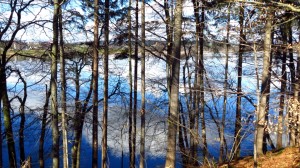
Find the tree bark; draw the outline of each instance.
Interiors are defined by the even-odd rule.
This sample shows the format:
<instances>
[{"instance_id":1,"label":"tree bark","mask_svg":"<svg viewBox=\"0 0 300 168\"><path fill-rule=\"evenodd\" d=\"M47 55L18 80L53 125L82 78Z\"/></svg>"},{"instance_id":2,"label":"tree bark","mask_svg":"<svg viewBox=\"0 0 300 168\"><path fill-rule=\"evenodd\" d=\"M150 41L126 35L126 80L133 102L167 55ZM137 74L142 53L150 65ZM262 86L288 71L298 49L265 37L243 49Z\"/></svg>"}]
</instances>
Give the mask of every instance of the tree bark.
<instances>
[{"instance_id":1,"label":"tree bark","mask_svg":"<svg viewBox=\"0 0 300 168\"><path fill-rule=\"evenodd\" d=\"M98 51L99 43L99 37L98 39L99 33L99 0L95 0L94 3L94 33L93 52L93 68L92 72L93 80L92 78L93 87L92 85L93 91L93 110L92 108L93 114L93 124L92 143L92 166L93 168L97 168L98 166L98 63L99 55Z\"/></svg>"},{"instance_id":2,"label":"tree bark","mask_svg":"<svg viewBox=\"0 0 300 168\"><path fill-rule=\"evenodd\" d=\"M67 103L66 96L66 82L65 67L65 63L64 44L63 40L64 38L63 33L63 29L62 10L61 3L63 3L62 0L60 0L59 15L59 32L60 38L59 42L60 54L60 68L61 88L61 106L62 132L63 138L62 136L63 146L63 166L64 168L68 168L69 167L68 158L68 145L67 126L67 121L66 116L67 110L66 101Z\"/></svg>"},{"instance_id":3,"label":"tree bark","mask_svg":"<svg viewBox=\"0 0 300 168\"><path fill-rule=\"evenodd\" d=\"M239 52L237 69L238 69L237 89L237 93L236 112L235 130L234 139L234 152L235 150L234 158L237 159L240 155L240 143L241 139L240 132L242 128L241 121L241 112L242 84L242 70L243 54L244 46L243 46L245 42L245 36L243 30L244 24L244 10L243 3L240 3L239 12L239 20L240 32L239 37L240 35L239 44Z\"/></svg>"},{"instance_id":4,"label":"tree bark","mask_svg":"<svg viewBox=\"0 0 300 168\"><path fill-rule=\"evenodd\" d=\"M179 84L180 62L181 43L182 31L182 11L183 1L181 0L177 0L176 3L175 13L174 32L174 45L172 55L174 59L172 64L171 79L171 89L170 110L170 114L168 118L168 123L167 144L167 150L165 167L168 168L175 168L176 156L176 140L177 128L179 120L178 121L179 93Z\"/></svg>"},{"instance_id":5,"label":"tree bark","mask_svg":"<svg viewBox=\"0 0 300 168\"><path fill-rule=\"evenodd\" d=\"M46 90L45 88L46 94L46 98L45 103L43 109L42 124L40 137L39 142L39 164L40 168L44 168L45 164L44 166L44 142L46 130L47 117L48 111L49 102L51 90L49 89L48 91L47 86L46 84Z\"/></svg>"},{"instance_id":6,"label":"tree bark","mask_svg":"<svg viewBox=\"0 0 300 168\"><path fill-rule=\"evenodd\" d=\"M141 128L140 147L140 168L145 168L145 160L146 162L145 153L145 111L146 113L145 106L145 0L142 0L141 13L141 21L142 27L141 25L142 31L141 29L142 36L142 40L141 59L141 98L142 96L141 105Z\"/></svg>"},{"instance_id":7,"label":"tree bark","mask_svg":"<svg viewBox=\"0 0 300 168\"><path fill-rule=\"evenodd\" d=\"M104 47L104 55L103 59L104 73L104 92L103 111L103 118L102 125L103 129L102 134L102 168L106 168L108 167L107 162L108 158L107 157L107 128L108 108L108 70L109 62L108 64L109 50L109 0L105 0L105 12L104 31L105 36Z\"/></svg>"},{"instance_id":8,"label":"tree bark","mask_svg":"<svg viewBox=\"0 0 300 168\"><path fill-rule=\"evenodd\" d=\"M133 121L132 104L133 106L132 99L132 53L131 28L132 24L131 23L131 6L132 0L129 0L128 20L129 24L128 25L128 37L129 57L128 62L129 60L129 85L130 89L129 98L129 117L128 115L129 123L129 137L128 141L129 145L129 151L130 159L129 164L130 168L134 168L135 166L135 160L133 150L133 123L132 125Z\"/></svg>"},{"instance_id":9,"label":"tree bark","mask_svg":"<svg viewBox=\"0 0 300 168\"><path fill-rule=\"evenodd\" d=\"M268 94L267 91L267 85L270 78L269 68L271 64L270 59L271 52L271 48L272 40L271 42L272 23L274 15L273 9L269 6L267 9L267 15L265 29L264 47L263 64L263 70L261 79L262 79L261 87L260 96L259 110L257 116L257 128L256 143L257 147L256 147L258 156L263 154L263 138L265 130L265 123L266 125L265 117L266 113L267 99Z\"/></svg>"},{"instance_id":10,"label":"tree bark","mask_svg":"<svg viewBox=\"0 0 300 168\"><path fill-rule=\"evenodd\" d=\"M224 87L223 102L223 111L221 120L220 135L220 150L219 159L219 163L223 163L225 160L227 151L224 152L225 144L225 133L224 135L225 129L225 124L227 108L227 96L228 78L228 70L229 52L230 43L229 45L230 26L230 13L231 5L229 2L227 14L227 18L226 37L226 41L225 62L225 69L224 76L225 74L224 84L223 89Z\"/></svg>"},{"instance_id":11,"label":"tree bark","mask_svg":"<svg viewBox=\"0 0 300 168\"><path fill-rule=\"evenodd\" d=\"M283 115L285 104L286 85L287 76L286 73L286 60L287 54L286 49L283 49L282 60L281 81L281 86L280 93L281 91L280 98L279 110L278 121L277 138L276 148L279 149L283 148L282 147L282 143L283 125ZM283 45L287 45L287 41L286 26L283 26L286 28L282 29L281 28L281 32L283 40Z\"/></svg>"},{"instance_id":12,"label":"tree bark","mask_svg":"<svg viewBox=\"0 0 300 168\"><path fill-rule=\"evenodd\" d=\"M201 11L200 31L199 34L199 46L200 48L198 66L199 67L198 72L199 76L198 77L198 83L200 90L200 94L197 96L200 96L198 100L197 101L198 106L200 102L200 107L198 107L200 111L200 115L201 123L202 127L201 127L203 150L202 148L203 152L204 164L208 163L207 162L208 156L208 152L206 134L206 128L205 113L204 109L205 103L204 99L205 95L204 90L204 40L205 14L205 0L202 0Z\"/></svg>"},{"instance_id":13,"label":"tree bark","mask_svg":"<svg viewBox=\"0 0 300 168\"><path fill-rule=\"evenodd\" d=\"M58 118L58 114L57 93L57 68L58 48L58 38L59 34L58 29L59 4L59 0L54 0L54 4L53 25L53 40L51 58L51 78L50 82L51 92L51 104L52 124L52 167L54 168L58 168L59 166L59 139Z\"/></svg>"}]
</instances>

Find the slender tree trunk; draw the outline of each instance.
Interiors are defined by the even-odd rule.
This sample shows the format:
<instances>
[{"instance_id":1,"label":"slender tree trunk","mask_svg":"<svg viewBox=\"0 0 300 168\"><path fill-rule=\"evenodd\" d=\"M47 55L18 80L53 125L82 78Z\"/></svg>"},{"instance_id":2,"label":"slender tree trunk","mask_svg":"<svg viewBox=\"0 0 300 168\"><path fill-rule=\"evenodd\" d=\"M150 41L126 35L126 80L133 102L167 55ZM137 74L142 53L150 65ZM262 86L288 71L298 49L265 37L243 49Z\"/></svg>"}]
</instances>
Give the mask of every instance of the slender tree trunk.
<instances>
[{"instance_id":1,"label":"slender tree trunk","mask_svg":"<svg viewBox=\"0 0 300 168\"><path fill-rule=\"evenodd\" d=\"M128 19L129 24L128 25L128 36L129 58L129 84L130 88L129 103L129 137L128 141L129 145L129 150L130 160L129 164L130 168L134 168L135 166L135 160L133 150L133 123L132 125L133 121L132 106L133 105L132 100L132 53L131 28L132 24L131 23L131 5L132 1L130 0L129 1Z\"/></svg>"},{"instance_id":2,"label":"slender tree trunk","mask_svg":"<svg viewBox=\"0 0 300 168\"><path fill-rule=\"evenodd\" d=\"M104 67L104 92L103 111L103 120L102 127L103 125L102 138L102 168L106 168L108 167L107 162L107 127L108 107L108 68L109 44L109 0L105 0L105 16L104 29L105 39L104 44L105 42L104 51L103 63Z\"/></svg>"},{"instance_id":3,"label":"slender tree trunk","mask_svg":"<svg viewBox=\"0 0 300 168\"><path fill-rule=\"evenodd\" d=\"M134 96L133 103L133 122L132 139L133 143L132 143L133 161L135 167L136 146L136 134L137 110L137 80L138 58L138 48L139 42L138 31L139 27L138 14L139 10L138 5L139 0L136 0L135 15L135 41L134 58L134 75L133 92Z\"/></svg>"},{"instance_id":4,"label":"slender tree trunk","mask_svg":"<svg viewBox=\"0 0 300 168\"><path fill-rule=\"evenodd\" d=\"M270 78L269 68L271 64L270 60L271 50L271 46L272 42L271 37L272 27L272 23L274 15L273 11L271 7L267 7L267 16L265 28L264 48L263 63L263 70L261 79L262 79L261 89L260 96L259 110L257 116L257 128L256 143L257 147L256 147L258 156L263 154L263 138L265 130L265 119L267 102L267 95L268 97L267 89L267 85Z\"/></svg>"},{"instance_id":5,"label":"slender tree trunk","mask_svg":"<svg viewBox=\"0 0 300 168\"><path fill-rule=\"evenodd\" d=\"M239 22L240 30L239 48L238 65L237 69L238 69L237 89L237 93L236 112L235 130L234 139L234 149L235 153L234 158L237 159L240 155L240 143L241 139L240 132L242 128L241 123L241 108L242 88L242 70L243 54L243 50L244 46L243 45L245 42L245 36L243 30L244 24L244 10L243 3L240 3L239 12Z\"/></svg>"},{"instance_id":6,"label":"slender tree trunk","mask_svg":"<svg viewBox=\"0 0 300 168\"><path fill-rule=\"evenodd\" d=\"M145 111L146 113L145 106L145 0L142 0L141 14L141 18L142 30L141 29L142 37L142 41L141 60L141 94L142 98L141 103L141 128L140 147L140 168L145 168L145 160L146 162L145 155Z\"/></svg>"},{"instance_id":7,"label":"slender tree trunk","mask_svg":"<svg viewBox=\"0 0 300 168\"><path fill-rule=\"evenodd\" d=\"M167 82L168 96L169 101L171 98L171 74L172 58L173 38L173 28L172 17L170 16L172 13L172 6L171 8L171 12L170 9L169 0L164 0L164 7L165 17L166 31L167 37L166 44L167 46L166 67ZM170 105L169 103L168 112L168 116L170 113Z\"/></svg>"},{"instance_id":8,"label":"slender tree trunk","mask_svg":"<svg viewBox=\"0 0 300 168\"><path fill-rule=\"evenodd\" d=\"M80 147L81 131L82 131L80 126L84 121L85 120L81 118L82 114L80 113L82 109L81 108L81 103L79 99L80 93L80 82L79 84L80 76L80 72L79 67L77 62L75 65L75 77L74 81L75 85L75 103L74 128L74 138L73 142L74 142L72 149L72 168L80 168L76 166L78 161L80 160L80 159L77 154L80 150L79 145ZM79 163L78 164L79 166Z\"/></svg>"},{"instance_id":9,"label":"slender tree trunk","mask_svg":"<svg viewBox=\"0 0 300 168\"><path fill-rule=\"evenodd\" d=\"M58 119L58 115L57 94L57 68L58 48L58 36L59 34L58 29L58 25L59 6L59 2L58 0L54 0L54 5L53 26L53 40L51 58L51 79L50 83L51 91L51 104L52 124L52 164L53 168L58 168L59 166L59 138Z\"/></svg>"},{"instance_id":10,"label":"slender tree trunk","mask_svg":"<svg viewBox=\"0 0 300 168\"><path fill-rule=\"evenodd\" d=\"M45 164L44 166L44 142L46 130L46 126L48 110L50 96L51 90L49 89L48 91L47 86L46 84L46 90L45 88L46 94L46 98L45 103L43 109L42 124L40 137L39 142L39 164L40 168L44 168Z\"/></svg>"},{"instance_id":11,"label":"slender tree trunk","mask_svg":"<svg viewBox=\"0 0 300 168\"><path fill-rule=\"evenodd\" d=\"M279 110L278 121L277 138L276 148L278 149L282 148L282 142L283 124L283 115L285 104L286 85L287 76L286 73L286 62L287 52L285 47L283 50L282 60L282 64L281 85L280 93L281 91L280 99ZM287 41L286 26L283 27L285 27L284 31L282 28L281 31L281 32L283 40L283 45L287 45Z\"/></svg>"},{"instance_id":12,"label":"slender tree trunk","mask_svg":"<svg viewBox=\"0 0 300 168\"><path fill-rule=\"evenodd\" d=\"M26 120L25 115L25 105L27 97L27 84L23 77L21 75L20 71L17 71L18 74L24 86L23 87L24 92L23 99L22 99L18 97L20 104L20 116L21 118L19 132L19 139L20 157L20 165L22 165L24 163L25 159L25 153L24 140L24 136L25 120Z\"/></svg>"},{"instance_id":13,"label":"slender tree trunk","mask_svg":"<svg viewBox=\"0 0 300 168\"><path fill-rule=\"evenodd\" d=\"M168 168L175 168L176 156L176 138L178 123L179 119L178 121L179 93L179 82L180 64L181 42L182 30L181 25L182 27L182 11L183 1L181 0L177 0L176 3L175 13L174 32L174 46L172 54L174 59L172 64L171 83L171 89L170 110L170 114L168 118L168 123L167 144L167 150L165 167Z\"/></svg>"},{"instance_id":14,"label":"slender tree trunk","mask_svg":"<svg viewBox=\"0 0 300 168\"><path fill-rule=\"evenodd\" d=\"M63 32L63 28L62 11L61 6L60 6L59 11L59 27L60 41L59 39L60 45L59 43L60 51L60 68L61 88L61 109L62 125L62 129L63 139L62 137L63 145L63 166L64 168L68 168L69 167L68 154L68 145L67 126L67 122L66 115L67 111L66 102L66 84L65 65L64 46L63 38L64 40ZM61 5L62 1L63 0L60 0L60 5Z\"/></svg>"},{"instance_id":15,"label":"slender tree trunk","mask_svg":"<svg viewBox=\"0 0 300 168\"><path fill-rule=\"evenodd\" d=\"M223 89L224 87L223 102L223 110L221 122L220 133L220 150L219 159L219 163L223 163L225 160L227 151L224 152L225 144L225 133L224 135L225 128L225 124L227 108L227 96L228 78L228 68L229 52L230 43L229 45L230 24L230 14L231 4L228 5L227 18L226 37L226 47L225 56L226 54L225 63L225 69L224 76L225 74L224 84Z\"/></svg>"},{"instance_id":16,"label":"slender tree trunk","mask_svg":"<svg viewBox=\"0 0 300 168\"><path fill-rule=\"evenodd\" d=\"M199 69L198 68L199 78L198 83L200 90L200 96L197 102L198 105L200 102L200 113L201 125L202 125L201 129L202 135L203 151L204 164L208 163L207 162L208 152L206 134L206 125L204 108L205 104L204 97L205 96L204 89L204 34L205 10L205 4L204 6L205 0L203 0L201 6L201 19L200 23L199 42L199 46L200 48L198 65Z\"/></svg>"},{"instance_id":17,"label":"slender tree trunk","mask_svg":"<svg viewBox=\"0 0 300 168\"><path fill-rule=\"evenodd\" d=\"M199 51L200 29L201 29L200 23L199 10L199 3L197 0L193 0L194 11L196 26L196 40L195 44L196 56L195 60L197 64L195 67L195 77L194 84L195 88L194 95L194 103L193 110L191 110L190 123L190 128L192 132L192 135L190 139L190 158L193 160L190 160L194 163L190 163L194 166L198 166L197 157L197 148L199 144L198 137L199 139L199 133L198 135L199 129L199 123L198 125L199 119L199 102L197 98L201 94L200 91L200 86L198 82L199 79L200 81L199 70L199 58L200 60Z\"/></svg>"},{"instance_id":18,"label":"slender tree trunk","mask_svg":"<svg viewBox=\"0 0 300 168\"><path fill-rule=\"evenodd\" d=\"M92 73L93 79L92 84L93 82L93 127L92 146L92 166L93 168L97 168L98 166L98 62L99 52L98 54L99 40L98 38L99 34L99 0L95 0L94 3L94 33L93 52L93 69Z\"/></svg>"}]
</instances>

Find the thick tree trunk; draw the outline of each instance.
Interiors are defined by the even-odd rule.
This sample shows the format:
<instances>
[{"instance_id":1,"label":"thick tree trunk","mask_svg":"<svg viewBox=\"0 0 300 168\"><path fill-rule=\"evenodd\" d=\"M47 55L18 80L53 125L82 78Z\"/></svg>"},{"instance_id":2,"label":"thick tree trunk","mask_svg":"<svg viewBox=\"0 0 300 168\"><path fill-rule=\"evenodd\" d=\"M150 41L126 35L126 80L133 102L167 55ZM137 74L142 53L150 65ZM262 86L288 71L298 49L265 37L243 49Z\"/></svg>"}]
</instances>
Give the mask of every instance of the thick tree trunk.
<instances>
[{"instance_id":1,"label":"thick tree trunk","mask_svg":"<svg viewBox=\"0 0 300 168\"><path fill-rule=\"evenodd\" d=\"M59 166L59 139L58 118L58 114L57 93L57 68L58 48L58 38L59 34L58 29L58 24L59 6L59 2L58 0L54 0L54 5L53 26L53 40L51 58L51 79L50 83L51 91L51 104L52 124L52 164L53 168L58 168Z\"/></svg>"},{"instance_id":2,"label":"thick tree trunk","mask_svg":"<svg viewBox=\"0 0 300 168\"><path fill-rule=\"evenodd\" d=\"M141 117L141 124L140 150L140 168L144 168L146 167L145 164L146 159L145 156L145 111L146 113L145 106L145 0L142 0L141 14L141 18L142 30L141 29L142 37L142 41L141 60L141 98L142 96L141 105L141 113L140 111Z\"/></svg>"},{"instance_id":3,"label":"thick tree trunk","mask_svg":"<svg viewBox=\"0 0 300 168\"><path fill-rule=\"evenodd\" d=\"M63 29L62 10L60 5L59 12L59 30L60 38L59 42L60 42L59 46L60 50L60 68L61 88L61 110L62 128L62 132L63 138L62 136L63 146L63 166L64 168L68 168L69 167L68 154L68 145L67 126L67 120L66 115L67 111L66 102L66 84L65 65L64 46L63 38L64 40L63 33ZM60 0L60 3L62 3L62 0Z\"/></svg>"},{"instance_id":4,"label":"thick tree trunk","mask_svg":"<svg viewBox=\"0 0 300 168\"><path fill-rule=\"evenodd\" d=\"M181 0L177 0L176 3L175 13L174 34L174 46L172 54L174 59L172 64L171 83L171 89L170 110L170 114L168 118L168 123L167 144L167 150L165 167L170 168L175 168L176 156L176 138L178 123L179 119L178 121L179 93L179 82L180 64L181 42L182 30L181 25L182 27L182 11L183 1Z\"/></svg>"},{"instance_id":5,"label":"thick tree trunk","mask_svg":"<svg viewBox=\"0 0 300 168\"><path fill-rule=\"evenodd\" d=\"M224 83L223 89L224 87L223 102L223 111L221 120L220 135L220 150L219 159L219 163L223 163L225 160L227 151L224 152L225 144L225 133L224 135L225 129L225 124L227 108L227 96L228 78L228 67L229 53L229 49L230 45L229 43L230 25L230 14L231 4L228 5L227 18L226 37L226 41L225 62L225 69L224 76L225 74Z\"/></svg>"},{"instance_id":6,"label":"thick tree trunk","mask_svg":"<svg viewBox=\"0 0 300 168\"><path fill-rule=\"evenodd\" d=\"M259 110L257 116L257 123L256 148L258 156L263 154L263 138L265 130L265 119L267 104L267 95L268 97L267 89L267 85L270 78L269 68L271 64L270 60L272 39L271 41L272 24L274 13L271 7L267 7L267 16L265 28L264 48L263 65L263 70L261 79L262 79L261 89L260 96Z\"/></svg>"},{"instance_id":7,"label":"thick tree trunk","mask_svg":"<svg viewBox=\"0 0 300 168\"><path fill-rule=\"evenodd\" d=\"M102 125L103 129L102 134L102 164L102 168L107 168L108 166L107 160L108 162L107 153L107 128L108 108L108 68L109 44L109 0L105 0L105 13L104 32L105 36L104 47L104 55L103 59L104 73L104 92L103 111L103 118Z\"/></svg>"},{"instance_id":8,"label":"thick tree trunk","mask_svg":"<svg viewBox=\"0 0 300 168\"><path fill-rule=\"evenodd\" d=\"M92 85L93 91L93 110L92 108L93 114L93 123L92 144L92 166L93 168L97 168L98 166L98 62L99 52L98 54L99 40L98 38L99 34L99 0L95 0L94 3L94 33L93 52L93 62L92 79L93 87Z\"/></svg>"}]
</instances>

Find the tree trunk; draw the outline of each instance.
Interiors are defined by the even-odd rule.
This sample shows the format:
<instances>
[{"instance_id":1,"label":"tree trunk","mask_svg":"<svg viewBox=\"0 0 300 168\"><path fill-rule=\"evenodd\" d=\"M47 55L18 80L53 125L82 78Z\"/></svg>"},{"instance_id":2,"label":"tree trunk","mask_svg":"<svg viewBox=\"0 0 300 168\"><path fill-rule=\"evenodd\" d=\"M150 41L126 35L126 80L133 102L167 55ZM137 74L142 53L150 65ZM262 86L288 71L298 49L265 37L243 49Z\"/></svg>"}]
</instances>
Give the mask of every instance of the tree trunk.
<instances>
[{"instance_id":1,"label":"tree trunk","mask_svg":"<svg viewBox=\"0 0 300 168\"><path fill-rule=\"evenodd\" d=\"M22 100L19 96L18 98L20 103L20 116L21 118L19 132L19 139L20 157L20 165L22 165L25 160L25 153L24 140L24 136L25 120L26 120L25 115L25 105L27 97L27 84L23 77L21 75L20 71L17 70L18 75L21 80L23 84L23 86L24 94Z\"/></svg>"},{"instance_id":2,"label":"tree trunk","mask_svg":"<svg viewBox=\"0 0 300 168\"><path fill-rule=\"evenodd\" d=\"M46 98L45 103L43 109L42 124L40 137L39 142L39 164L40 168L44 168L45 164L44 166L44 142L46 130L47 116L48 112L48 108L50 96L51 90L49 89L48 91L47 86L46 84L46 90L45 88L46 94Z\"/></svg>"},{"instance_id":3,"label":"tree trunk","mask_svg":"<svg viewBox=\"0 0 300 168\"><path fill-rule=\"evenodd\" d=\"M139 10L138 5L139 0L136 0L135 15L135 42L134 59L134 70L133 93L134 97L133 102L133 122L132 139L132 144L133 160L134 168L135 166L136 146L136 134L137 110L137 80L138 58L138 48L139 42L138 31L139 27L138 14Z\"/></svg>"},{"instance_id":4,"label":"tree trunk","mask_svg":"<svg viewBox=\"0 0 300 168\"><path fill-rule=\"evenodd\" d=\"M165 167L171 168L175 168L176 156L176 138L178 122L179 97L179 84L180 62L181 43L182 29L182 6L183 1L181 0L177 0L176 3L175 13L174 34L174 45L172 55L174 59L172 64L171 83L171 89L170 110L170 114L168 118L168 123L167 144L167 150Z\"/></svg>"},{"instance_id":5,"label":"tree trunk","mask_svg":"<svg viewBox=\"0 0 300 168\"><path fill-rule=\"evenodd\" d=\"M59 0L54 0L54 5L53 26L53 40L51 58L51 79L50 83L51 91L51 104L52 124L52 164L53 168L58 168L59 166L59 139L58 118L58 114L57 93L57 68L58 48L58 38L59 34L58 29L59 4Z\"/></svg>"},{"instance_id":6,"label":"tree trunk","mask_svg":"<svg viewBox=\"0 0 300 168\"><path fill-rule=\"evenodd\" d=\"M108 70L109 62L108 64L109 50L109 0L105 0L105 12L104 31L105 37L104 46L104 55L103 59L104 73L104 92L103 111L103 118L102 125L103 129L102 134L102 168L106 168L108 167L107 162L108 161L107 154L107 127L108 107Z\"/></svg>"},{"instance_id":7,"label":"tree trunk","mask_svg":"<svg viewBox=\"0 0 300 168\"><path fill-rule=\"evenodd\" d=\"M281 79L281 86L280 93L281 91L280 98L279 110L278 121L277 138L276 148L279 149L283 148L282 147L282 142L283 124L283 115L285 104L286 85L287 76L286 73L286 61L287 53L285 48L283 48L282 62ZM286 25L285 27L284 25L285 29L281 29L281 32L283 40L283 45L287 45Z\"/></svg>"},{"instance_id":8,"label":"tree trunk","mask_svg":"<svg viewBox=\"0 0 300 168\"><path fill-rule=\"evenodd\" d=\"M132 99L132 54L131 29L131 5L132 1L130 0L129 1L128 19L129 24L128 25L128 36L129 58L129 85L130 89L129 98L129 117L128 115L129 121L129 137L128 141L129 145L129 151L130 159L129 164L130 168L134 168L135 166L135 160L133 150L133 125L133 121L132 116L133 118L132 111L132 104L133 106Z\"/></svg>"},{"instance_id":9,"label":"tree trunk","mask_svg":"<svg viewBox=\"0 0 300 168\"><path fill-rule=\"evenodd\" d=\"M64 39L63 33L63 29L62 10L60 5L59 12L59 27L60 41L59 39L60 45L59 44L60 50L60 64L61 92L61 110L62 128L62 132L63 138L62 136L63 146L63 166L64 168L68 168L69 167L68 158L68 145L67 126L67 122L66 115L67 111L66 102L66 84L65 65L64 46L63 38ZM60 3L62 3L62 0L60 0Z\"/></svg>"},{"instance_id":10,"label":"tree trunk","mask_svg":"<svg viewBox=\"0 0 300 168\"><path fill-rule=\"evenodd\" d=\"M195 67L195 78L194 83L195 89L193 98L194 103L193 108L190 113L192 113L190 116L190 127L192 134L191 138L190 139L190 155L191 161L193 166L198 166L197 157L197 148L199 144L198 137L199 139L199 123L198 125L199 119L199 102L197 98L202 93L198 92L200 91L200 86L198 82L199 79L200 81L199 70L199 58L200 60L199 49L200 32L201 26L200 26L199 7L200 9L199 3L197 0L193 0L194 11L196 26L196 35L195 44L196 42L195 48L196 52L196 56L195 60L197 65Z\"/></svg>"},{"instance_id":11,"label":"tree trunk","mask_svg":"<svg viewBox=\"0 0 300 168\"><path fill-rule=\"evenodd\" d=\"M271 42L272 23L274 15L274 13L271 7L267 7L267 16L265 28L264 48L263 63L263 70L261 80L262 78L260 97L259 110L257 116L257 128L256 143L257 147L256 147L258 156L263 154L263 138L265 130L265 117L266 113L267 99L268 94L267 90L267 86L268 82L270 79L269 67L271 66L270 58L271 52L271 48L272 40Z\"/></svg>"},{"instance_id":12,"label":"tree trunk","mask_svg":"<svg viewBox=\"0 0 300 168\"><path fill-rule=\"evenodd\" d=\"M98 62L99 52L98 54L99 40L98 38L99 34L99 0L95 0L94 3L94 33L93 52L93 66L92 75L93 81L92 79L93 87L92 85L93 91L93 124L92 143L92 166L93 168L97 168L98 166Z\"/></svg>"},{"instance_id":13,"label":"tree trunk","mask_svg":"<svg viewBox=\"0 0 300 168\"><path fill-rule=\"evenodd\" d=\"M199 107L200 112L200 116L202 128L201 133L202 131L202 142L204 147L203 148L203 152L204 164L208 163L207 162L208 152L206 134L206 125L204 108L205 104L204 97L205 97L204 88L204 40L205 14L205 4L204 6L205 1L204 0L202 1L201 10L201 20L200 24L199 41L200 48L198 66L199 67L198 72L199 73L198 80L199 78L198 83L200 90L200 96L197 102L198 106L200 102L200 109Z\"/></svg>"},{"instance_id":14,"label":"tree trunk","mask_svg":"<svg viewBox=\"0 0 300 168\"><path fill-rule=\"evenodd\" d=\"M239 52L237 69L238 69L237 89L237 93L236 112L235 130L234 139L234 158L237 159L240 155L240 143L241 139L240 132L242 128L241 121L241 108L242 88L242 69L243 55L243 51L245 40L245 36L243 32L244 22L244 8L242 3L240 3L239 12L239 20L240 32L239 37L240 35L239 44Z\"/></svg>"},{"instance_id":15,"label":"tree trunk","mask_svg":"<svg viewBox=\"0 0 300 168\"><path fill-rule=\"evenodd\" d=\"M142 96L141 105L141 128L140 147L140 168L145 168L145 160L146 162L145 155L145 111L146 113L145 104L145 0L142 0L141 13L141 17L142 31L141 29L142 37L142 41L141 60L141 98Z\"/></svg>"},{"instance_id":16,"label":"tree trunk","mask_svg":"<svg viewBox=\"0 0 300 168\"><path fill-rule=\"evenodd\" d=\"M225 124L227 108L227 96L228 78L228 68L229 52L230 43L229 45L230 24L230 14L231 4L228 5L227 18L226 37L226 41L225 62L225 69L224 76L225 74L224 84L223 89L224 87L223 102L223 110L221 122L220 133L220 150L219 159L219 163L223 163L225 160L227 151L224 152L225 144L225 133L224 135L225 128Z\"/></svg>"}]
</instances>

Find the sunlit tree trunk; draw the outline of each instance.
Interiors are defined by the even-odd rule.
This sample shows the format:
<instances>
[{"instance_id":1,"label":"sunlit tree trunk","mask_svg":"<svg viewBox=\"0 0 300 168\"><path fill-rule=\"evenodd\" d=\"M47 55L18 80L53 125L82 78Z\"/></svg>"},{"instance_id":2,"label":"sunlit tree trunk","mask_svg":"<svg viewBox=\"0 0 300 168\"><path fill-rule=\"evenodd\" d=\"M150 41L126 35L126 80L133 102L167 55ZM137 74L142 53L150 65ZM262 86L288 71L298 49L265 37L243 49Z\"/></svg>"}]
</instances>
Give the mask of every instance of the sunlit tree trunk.
<instances>
[{"instance_id":1,"label":"sunlit tree trunk","mask_svg":"<svg viewBox=\"0 0 300 168\"><path fill-rule=\"evenodd\" d=\"M59 34L58 29L59 4L59 0L54 0L54 4L53 25L53 40L51 58L51 79L50 83L51 91L51 104L52 124L52 164L53 168L58 168L59 166L59 139L58 118L58 114L57 93L57 68L58 48L58 38Z\"/></svg>"},{"instance_id":2,"label":"sunlit tree trunk","mask_svg":"<svg viewBox=\"0 0 300 168\"><path fill-rule=\"evenodd\" d=\"M141 94L142 98L141 103L141 124L140 150L140 168L145 168L145 160L146 162L145 155L145 111L146 113L145 106L145 0L142 0L141 15L141 25L142 23L141 29L142 27L141 34L142 41L141 56Z\"/></svg>"},{"instance_id":3,"label":"sunlit tree trunk","mask_svg":"<svg viewBox=\"0 0 300 168\"><path fill-rule=\"evenodd\" d=\"M98 63L99 51L98 53L99 42L98 38L99 34L99 2L100 1L96 0L94 2L94 33L93 52L93 68L92 72L93 94L93 110L92 108L93 116L93 124L92 143L92 166L93 168L97 168L98 166Z\"/></svg>"},{"instance_id":4,"label":"sunlit tree trunk","mask_svg":"<svg viewBox=\"0 0 300 168\"><path fill-rule=\"evenodd\" d=\"M281 91L280 98L279 110L278 121L277 138L277 143L276 148L278 149L282 148L282 143L283 125L283 115L285 104L286 85L287 76L286 73L286 61L287 53L286 48L283 48L282 61L281 79L281 86L280 93ZM286 46L287 44L287 40L286 27L284 24L285 29L282 28L281 31L282 36L283 40L283 45Z\"/></svg>"},{"instance_id":5,"label":"sunlit tree trunk","mask_svg":"<svg viewBox=\"0 0 300 168\"><path fill-rule=\"evenodd\" d=\"M59 17L59 32L60 38L59 42L60 54L60 68L61 88L61 113L62 127L62 131L63 151L63 166L64 168L68 168L69 167L68 158L68 145L67 126L67 122L66 115L67 111L66 102L66 84L65 65L65 59L64 48L64 44L63 39L64 41L63 30L63 25L61 3L62 0L60 0Z\"/></svg>"},{"instance_id":6,"label":"sunlit tree trunk","mask_svg":"<svg viewBox=\"0 0 300 168\"><path fill-rule=\"evenodd\" d=\"M238 71L237 86L237 94L236 111L235 126L234 143L234 147L235 153L234 158L237 159L240 155L240 143L241 139L240 132L242 128L241 123L241 108L242 88L242 70L243 54L243 50L244 46L243 45L245 42L245 36L243 30L244 24L244 8L242 3L240 3L239 12L239 20L240 32L239 37L240 35L239 44L239 48L238 63L237 67Z\"/></svg>"},{"instance_id":7,"label":"sunlit tree trunk","mask_svg":"<svg viewBox=\"0 0 300 168\"><path fill-rule=\"evenodd\" d=\"M108 161L107 154L107 126L108 106L108 69L109 45L109 0L105 0L105 12L104 31L105 38L104 45L104 55L103 59L104 73L104 92L103 111L103 118L102 125L103 129L102 134L102 168L106 168L108 167L107 162Z\"/></svg>"},{"instance_id":8,"label":"sunlit tree trunk","mask_svg":"<svg viewBox=\"0 0 300 168\"><path fill-rule=\"evenodd\" d=\"M225 61L225 69L224 76L225 74L224 84L223 89L224 87L223 102L223 110L221 122L220 133L220 150L219 159L219 163L223 163L227 152L224 152L225 144L225 133L224 135L225 128L225 124L227 108L227 96L228 78L228 69L229 51L230 44L229 44L230 26L230 14L231 4L228 5L227 18L226 37L225 43L226 42Z\"/></svg>"},{"instance_id":9,"label":"sunlit tree trunk","mask_svg":"<svg viewBox=\"0 0 300 168\"><path fill-rule=\"evenodd\" d=\"M267 89L267 85L270 78L269 68L271 64L270 60L271 50L271 46L272 42L271 37L272 27L272 23L274 15L273 11L271 7L267 7L267 15L265 29L264 45L263 66L263 70L261 80L262 81L261 86L260 98L259 109L257 116L257 123L256 148L258 156L263 154L263 139L265 128L265 119L267 102L267 95L268 97Z\"/></svg>"},{"instance_id":10,"label":"sunlit tree trunk","mask_svg":"<svg viewBox=\"0 0 300 168\"><path fill-rule=\"evenodd\" d=\"M182 27L182 11L183 1L181 0L177 0L176 2L174 26L174 45L172 55L174 59L172 64L171 79L171 84L170 114L168 118L168 123L167 144L167 150L165 167L168 168L175 168L176 156L176 139L177 129L179 121L178 119L179 95L179 84L180 62L181 45Z\"/></svg>"}]
</instances>

